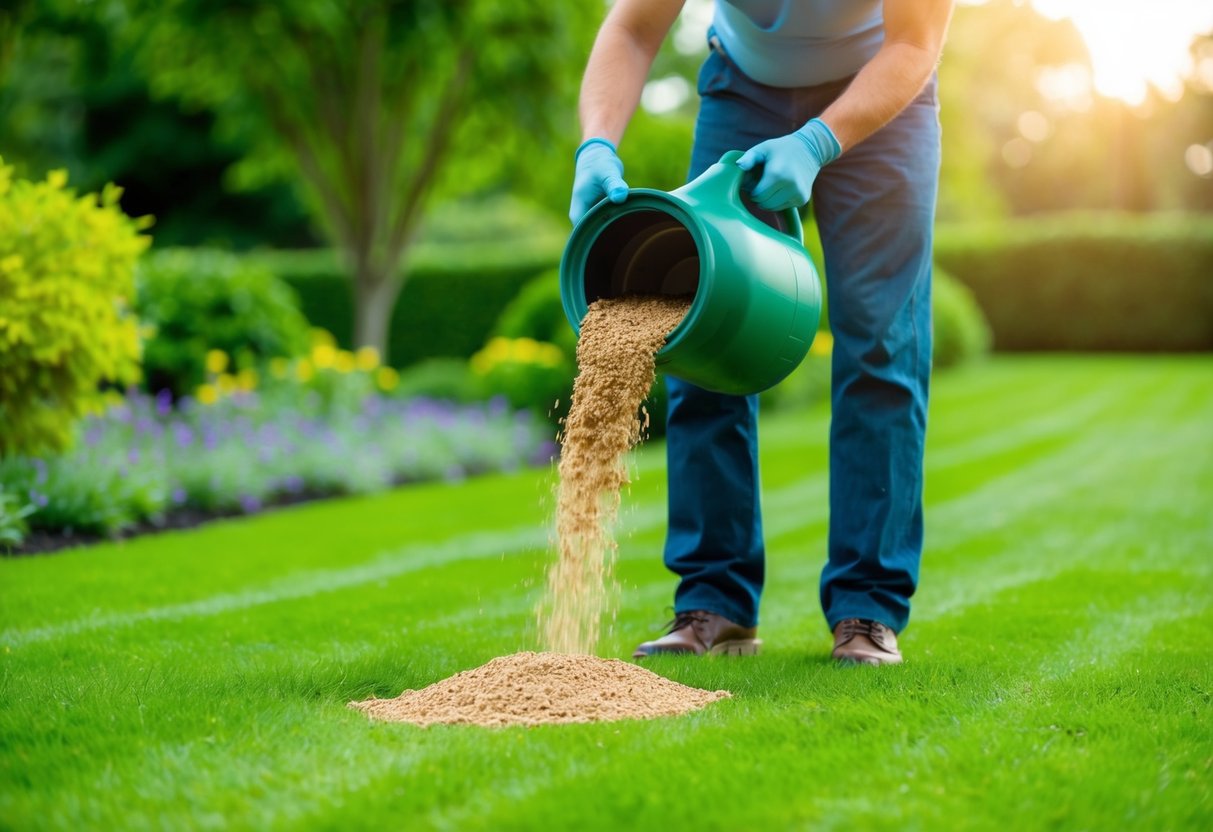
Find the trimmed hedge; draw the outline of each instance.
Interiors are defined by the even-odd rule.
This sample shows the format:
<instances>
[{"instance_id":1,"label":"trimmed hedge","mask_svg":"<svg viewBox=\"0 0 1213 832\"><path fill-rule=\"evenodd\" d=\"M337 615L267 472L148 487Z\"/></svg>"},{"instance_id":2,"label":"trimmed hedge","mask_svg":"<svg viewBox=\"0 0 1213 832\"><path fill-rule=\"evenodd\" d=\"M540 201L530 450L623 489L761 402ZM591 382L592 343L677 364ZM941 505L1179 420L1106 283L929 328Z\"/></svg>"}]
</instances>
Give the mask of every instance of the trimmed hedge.
<instances>
[{"instance_id":1,"label":"trimmed hedge","mask_svg":"<svg viewBox=\"0 0 1213 832\"><path fill-rule=\"evenodd\" d=\"M1213 217L1186 215L1085 215L1031 217L995 224L942 226L936 231L935 260L972 290L992 326L995 350L1201 351L1213 349Z\"/></svg>"},{"instance_id":2,"label":"trimmed hedge","mask_svg":"<svg viewBox=\"0 0 1213 832\"><path fill-rule=\"evenodd\" d=\"M481 347L501 312L529 280L559 262L565 237L550 234L531 238L451 244L431 243L415 245L406 268L406 281L393 315L387 363L400 368L434 356L468 358ZM299 295L302 311L312 325L329 330L344 348L353 346L353 289L333 250L253 252L245 256L252 262L271 271L289 284Z\"/></svg>"},{"instance_id":3,"label":"trimmed hedge","mask_svg":"<svg viewBox=\"0 0 1213 832\"><path fill-rule=\"evenodd\" d=\"M437 205L428 215L420 236L407 254L405 283L392 318L387 363L401 368L429 358L468 358L482 346L498 315L528 280L558 263L569 231L567 221L532 203L504 194ZM299 295L302 311L312 325L328 330L345 349L353 346L353 288L335 250L252 251L244 256L254 265L261 266L285 280Z\"/></svg>"}]
</instances>

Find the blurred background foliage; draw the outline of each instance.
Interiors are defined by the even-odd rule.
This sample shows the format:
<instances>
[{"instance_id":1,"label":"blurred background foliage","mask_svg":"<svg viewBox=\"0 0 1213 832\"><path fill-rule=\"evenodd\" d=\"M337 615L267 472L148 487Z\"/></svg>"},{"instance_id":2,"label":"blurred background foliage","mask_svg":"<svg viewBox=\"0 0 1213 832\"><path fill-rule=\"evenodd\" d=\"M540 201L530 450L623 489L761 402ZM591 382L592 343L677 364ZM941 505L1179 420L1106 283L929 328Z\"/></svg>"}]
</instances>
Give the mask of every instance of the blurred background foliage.
<instances>
[{"instance_id":1,"label":"blurred background foliage","mask_svg":"<svg viewBox=\"0 0 1213 832\"><path fill-rule=\"evenodd\" d=\"M377 84L384 118L399 117L404 179L419 165L444 104L456 110L435 163L426 206L460 196L514 191L560 217L566 209L571 173L568 154L577 144L574 98L580 71L603 10L597 3L559 5L469 0L461 3L313 0L270 3L245 0L38 0L19 0L0 20L0 146L19 174L36 176L62 166L85 191L113 181L126 188L122 206L132 215L155 215L157 246L294 247L340 242L320 187L293 149L297 142L316 144L320 168L353 189L369 171L339 171L344 141L359 142L390 125L366 122L358 100L370 69L359 67L361 21L382 21ZM1213 128L1213 32L1193 39L1193 71L1179 94L1155 89L1134 103L1095 92L1088 47L1071 21L1048 19L1020 0L959 5L940 70L945 147L940 220L988 219L1060 210L1213 211L1213 173L1208 159ZM674 188L685 175L695 108L694 86L712 3L691 0L656 62L641 110L621 146L629 179L650 187ZM476 63L458 92L452 89L452 63L470 52Z\"/></svg>"},{"instance_id":2,"label":"blurred background foliage","mask_svg":"<svg viewBox=\"0 0 1213 832\"><path fill-rule=\"evenodd\" d=\"M180 274L195 268L205 283L218 251L236 253L293 287L307 321L331 331L342 346L372 345L395 367L441 357L467 358L483 347L502 310L527 282L556 265L563 242L577 128L575 100L581 68L607 3L545 5L531 0L287 0L13 0L0 15L0 150L17 175L34 178L63 167L82 192L117 183L129 216L152 216L155 249L176 248ZM993 324L995 347L1204 348L1213 336L1192 320L1176 328L1185 338L1100 338L1111 326L1106 310L1139 306L1147 292L1133 276L1152 269L1174 306L1206 312L1209 223L1175 221L1187 243L1182 258L1152 253L1163 218L1146 227L1108 213L1156 217L1213 214L1213 36L1194 30L1185 77L1118 96L1100 91L1097 43L1071 19L1041 13L1070 0L960 2L940 69L944 149L939 214L942 264L973 292ZM694 88L713 8L711 0L689 0L652 71L639 111L620 147L632 185L672 189L684 181L697 103ZM1030 284L1095 280L1090 252L1126 235L1136 240L1110 287L1066 293L1072 304L1101 294L1101 310L1083 338L1043 337L1036 304L1062 295L1027 291ZM1079 212L1087 218L1061 224L1079 238L1052 239L1027 275L1020 258L1040 249L1035 235L1050 234L1052 223L1031 218ZM1127 67L1150 56L1145 49L1123 56ZM961 237L970 241L961 255L947 247ZM982 226L966 236L951 227Z\"/></svg>"},{"instance_id":3,"label":"blurred background foliage","mask_svg":"<svg viewBox=\"0 0 1213 832\"><path fill-rule=\"evenodd\" d=\"M63 251L44 251L13 230L0 236L0 262L11 285L57 287L91 307L134 311L142 348L140 388L117 389L133 376L84 366L53 442L0 441L0 544L11 544L31 529L116 531L179 511L250 511L270 502L545 461L571 388L575 343L563 317L555 275L567 233L579 76L608 2L546 3L535 0L6 0L0 4L0 153L14 186L0 193L0 212L15 230L31 215L20 195L44 191L127 216L152 239L152 249L102 287L90 269L89 226L68 209L56 213ZM1095 0L961 0L939 70L944 148L936 239L935 368L943 370L995 350L1213 350L1213 11L1192 0L1162 0L1140 12ZM713 0L689 0L654 65L640 108L620 147L630 185L670 190L684 183ZM35 378L57 337L36 304L12 304L0 293L0 341L23 345L0 352L0 378ZM765 407L802 407L822 400L829 392L830 336L825 322L809 357L789 379L763 396ZM113 407L76 425L76 448L44 459L35 454L70 445L69 425L100 393ZM659 382L648 404L652 433L661 433L664 389ZM806 247L825 269L808 210Z\"/></svg>"}]
</instances>

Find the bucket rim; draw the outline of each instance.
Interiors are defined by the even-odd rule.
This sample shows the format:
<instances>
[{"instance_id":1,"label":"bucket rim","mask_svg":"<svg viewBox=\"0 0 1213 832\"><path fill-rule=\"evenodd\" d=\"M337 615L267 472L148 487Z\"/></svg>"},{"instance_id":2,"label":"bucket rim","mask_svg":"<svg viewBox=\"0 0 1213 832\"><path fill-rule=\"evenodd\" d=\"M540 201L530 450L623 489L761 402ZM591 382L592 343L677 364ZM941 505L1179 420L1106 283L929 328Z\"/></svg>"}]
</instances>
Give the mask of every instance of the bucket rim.
<instances>
[{"instance_id":1,"label":"bucket rim","mask_svg":"<svg viewBox=\"0 0 1213 832\"><path fill-rule=\"evenodd\" d=\"M690 232L699 256L699 280L690 307L683 318L667 336L665 343L655 356L658 364L668 363L668 355L676 349L690 330L691 324L701 313L713 288L715 267L714 252L706 223L691 209L690 203L673 193L647 188L631 188L624 203L615 203L605 198L590 209L574 227L560 263L560 280L567 291L561 291L564 312L576 335L580 338L580 322L588 307L585 292L585 265L590 249L609 225L629 214L655 209L674 218ZM573 273L583 276L578 280L572 280Z\"/></svg>"}]
</instances>

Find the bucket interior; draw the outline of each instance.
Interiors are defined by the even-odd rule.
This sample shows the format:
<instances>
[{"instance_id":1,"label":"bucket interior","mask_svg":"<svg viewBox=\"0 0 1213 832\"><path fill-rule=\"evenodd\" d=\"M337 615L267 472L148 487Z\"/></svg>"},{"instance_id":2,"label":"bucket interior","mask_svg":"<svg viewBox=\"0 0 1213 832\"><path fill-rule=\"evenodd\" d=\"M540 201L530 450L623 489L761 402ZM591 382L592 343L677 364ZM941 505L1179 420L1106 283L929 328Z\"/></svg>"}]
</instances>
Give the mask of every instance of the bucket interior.
<instances>
[{"instance_id":1,"label":"bucket interior","mask_svg":"<svg viewBox=\"0 0 1213 832\"><path fill-rule=\"evenodd\" d=\"M619 216L603 229L588 251L585 270L585 291L587 304L599 299L635 294L693 296L698 288L700 269L699 251L690 230L673 216L658 210L639 210Z\"/></svg>"}]
</instances>

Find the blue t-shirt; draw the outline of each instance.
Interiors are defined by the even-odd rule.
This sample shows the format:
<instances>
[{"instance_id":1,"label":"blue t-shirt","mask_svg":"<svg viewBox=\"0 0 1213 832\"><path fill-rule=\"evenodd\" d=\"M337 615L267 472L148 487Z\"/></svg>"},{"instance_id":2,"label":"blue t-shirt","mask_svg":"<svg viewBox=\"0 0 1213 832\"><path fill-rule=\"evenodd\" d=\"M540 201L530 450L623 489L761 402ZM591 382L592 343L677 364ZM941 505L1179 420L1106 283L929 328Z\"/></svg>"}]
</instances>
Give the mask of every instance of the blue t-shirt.
<instances>
[{"instance_id":1,"label":"blue t-shirt","mask_svg":"<svg viewBox=\"0 0 1213 832\"><path fill-rule=\"evenodd\" d=\"M746 75L763 84L780 87L810 86L844 78L854 74L876 54L884 39L883 0L717 0L712 26L729 56Z\"/></svg>"}]
</instances>

